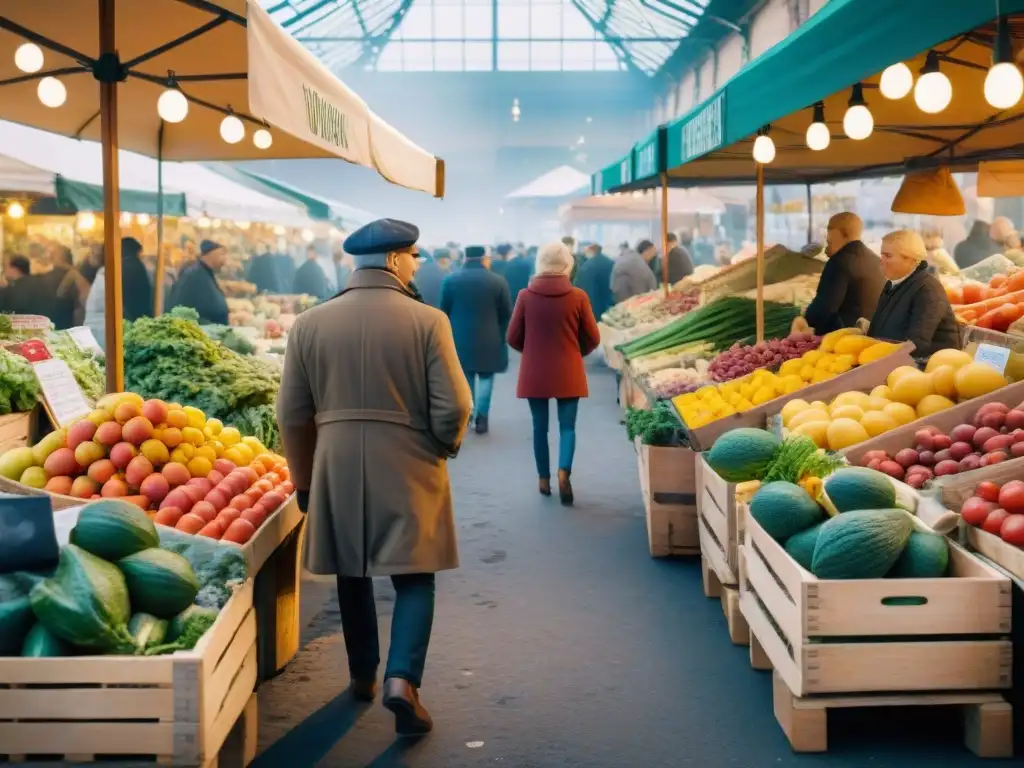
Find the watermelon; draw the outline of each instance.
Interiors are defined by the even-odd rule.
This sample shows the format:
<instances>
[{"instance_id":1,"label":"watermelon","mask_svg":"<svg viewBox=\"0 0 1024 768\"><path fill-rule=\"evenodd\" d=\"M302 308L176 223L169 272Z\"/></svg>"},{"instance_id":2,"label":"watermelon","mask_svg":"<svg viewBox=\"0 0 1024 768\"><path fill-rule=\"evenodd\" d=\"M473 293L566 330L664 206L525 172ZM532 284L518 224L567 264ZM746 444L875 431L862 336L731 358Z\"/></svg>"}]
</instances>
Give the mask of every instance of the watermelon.
<instances>
[{"instance_id":1,"label":"watermelon","mask_svg":"<svg viewBox=\"0 0 1024 768\"><path fill-rule=\"evenodd\" d=\"M710 450L705 455L706 461L719 476L729 482L743 482L762 479L773 459L780 445L779 439L773 434L764 430L753 428L739 428L725 433L718 438Z\"/></svg>"},{"instance_id":2,"label":"watermelon","mask_svg":"<svg viewBox=\"0 0 1024 768\"><path fill-rule=\"evenodd\" d=\"M880 578L886 575L900 557L913 529L913 520L908 512L898 509L882 510L853 510L828 519L822 526L814 549L811 572L822 579L847 579Z\"/></svg>"}]
</instances>

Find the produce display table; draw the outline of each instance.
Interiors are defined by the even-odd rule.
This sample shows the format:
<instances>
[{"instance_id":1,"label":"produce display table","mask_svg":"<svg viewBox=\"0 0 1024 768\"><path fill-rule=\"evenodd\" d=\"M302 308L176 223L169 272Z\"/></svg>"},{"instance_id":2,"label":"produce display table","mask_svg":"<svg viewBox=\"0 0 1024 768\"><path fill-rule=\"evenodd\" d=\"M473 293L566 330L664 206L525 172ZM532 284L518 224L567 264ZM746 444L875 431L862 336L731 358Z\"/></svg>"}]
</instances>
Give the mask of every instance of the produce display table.
<instances>
[{"instance_id":1,"label":"produce display table","mask_svg":"<svg viewBox=\"0 0 1024 768\"><path fill-rule=\"evenodd\" d=\"M10 763L45 755L76 763L128 755L148 755L162 765L216 767L219 753L236 722L245 727L243 765L254 759L256 744L257 621L253 601L253 583L251 578L230 598L217 619L193 650L153 657L81 656L70 658L0 658L0 752Z\"/></svg>"}]
</instances>

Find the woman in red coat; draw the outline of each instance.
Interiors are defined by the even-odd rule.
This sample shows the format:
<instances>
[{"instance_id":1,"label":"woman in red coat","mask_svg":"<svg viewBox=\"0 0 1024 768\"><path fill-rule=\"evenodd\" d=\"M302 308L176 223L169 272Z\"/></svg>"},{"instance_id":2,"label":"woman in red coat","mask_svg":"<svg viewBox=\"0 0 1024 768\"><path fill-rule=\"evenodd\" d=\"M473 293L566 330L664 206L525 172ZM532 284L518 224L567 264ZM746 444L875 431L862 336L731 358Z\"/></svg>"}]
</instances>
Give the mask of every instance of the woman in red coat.
<instances>
[{"instance_id":1,"label":"woman in red coat","mask_svg":"<svg viewBox=\"0 0 1024 768\"><path fill-rule=\"evenodd\" d=\"M575 446L575 426L579 399L589 395L583 358L598 346L599 332L586 292L571 285L569 277L574 265L573 256L564 244L557 242L544 247L537 256L536 275L518 296L507 333L507 341L512 348L522 353L516 397L528 399L533 423L533 445L541 494L551 495L548 439L550 399L556 399L559 430L558 478L560 499L563 505L572 505L573 497L570 476Z\"/></svg>"}]
</instances>

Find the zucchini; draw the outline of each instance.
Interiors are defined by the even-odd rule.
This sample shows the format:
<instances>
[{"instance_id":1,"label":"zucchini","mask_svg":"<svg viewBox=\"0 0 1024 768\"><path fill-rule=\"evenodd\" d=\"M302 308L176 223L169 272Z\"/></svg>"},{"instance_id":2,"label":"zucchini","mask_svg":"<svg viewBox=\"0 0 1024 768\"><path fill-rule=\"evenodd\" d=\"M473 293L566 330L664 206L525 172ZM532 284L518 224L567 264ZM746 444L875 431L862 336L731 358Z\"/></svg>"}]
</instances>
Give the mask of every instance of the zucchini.
<instances>
[{"instance_id":1,"label":"zucchini","mask_svg":"<svg viewBox=\"0 0 1024 768\"><path fill-rule=\"evenodd\" d=\"M140 653L153 646L162 644L166 638L169 624L167 620L158 618L150 614L141 612L133 615L128 624L128 629L133 638Z\"/></svg>"}]
</instances>

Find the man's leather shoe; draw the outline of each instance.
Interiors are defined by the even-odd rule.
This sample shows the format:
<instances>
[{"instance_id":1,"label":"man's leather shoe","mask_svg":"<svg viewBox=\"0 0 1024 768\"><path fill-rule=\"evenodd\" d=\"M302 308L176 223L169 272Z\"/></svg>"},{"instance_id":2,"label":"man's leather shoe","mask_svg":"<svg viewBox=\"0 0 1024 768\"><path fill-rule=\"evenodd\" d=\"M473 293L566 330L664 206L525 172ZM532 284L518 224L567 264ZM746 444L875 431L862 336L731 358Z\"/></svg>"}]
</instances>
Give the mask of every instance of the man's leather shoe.
<instances>
[{"instance_id":1,"label":"man's leather shoe","mask_svg":"<svg viewBox=\"0 0 1024 768\"><path fill-rule=\"evenodd\" d=\"M419 701L417 688L407 681L400 678L390 678L384 681L383 705L395 715L396 733L400 736L421 736L432 730L432 720L429 714Z\"/></svg>"},{"instance_id":2,"label":"man's leather shoe","mask_svg":"<svg viewBox=\"0 0 1024 768\"><path fill-rule=\"evenodd\" d=\"M475 422L475 432L480 435L487 434L489 430L489 416L477 416Z\"/></svg>"},{"instance_id":3,"label":"man's leather shoe","mask_svg":"<svg viewBox=\"0 0 1024 768\"><path fill-rule=\"evenodd\" d=\"M350 685L350 689L354 698L360 701L367 702L371 702L375 699L377 692L377 684L375 679L363 680L353 678Z\"/></svg>"}]
</instances>

